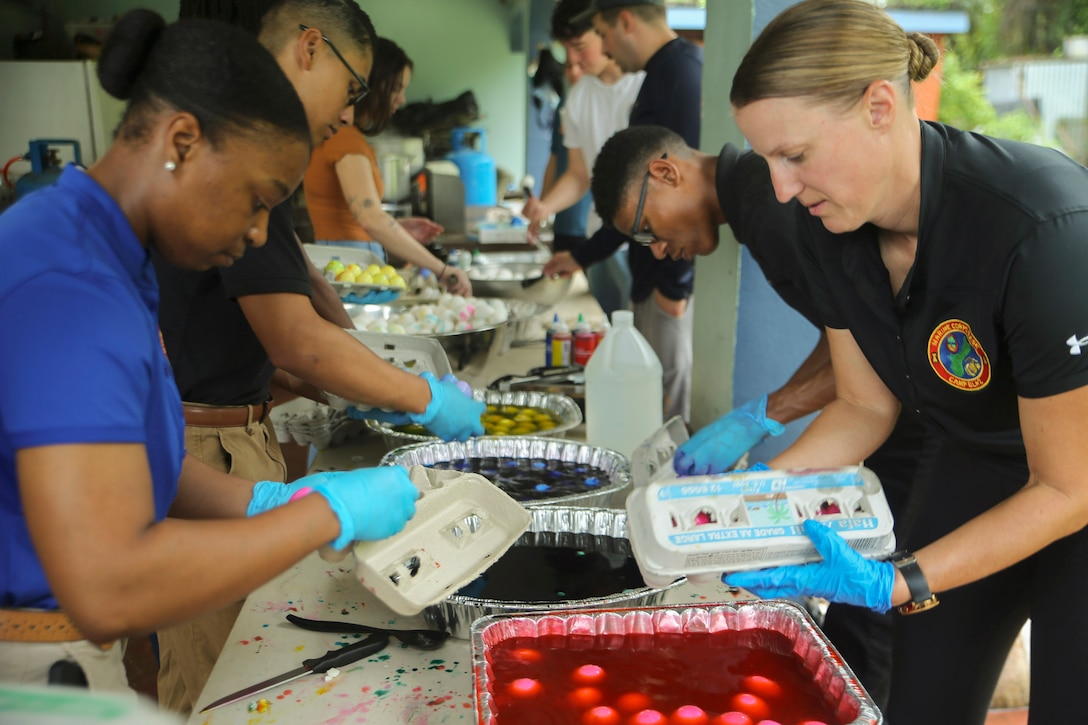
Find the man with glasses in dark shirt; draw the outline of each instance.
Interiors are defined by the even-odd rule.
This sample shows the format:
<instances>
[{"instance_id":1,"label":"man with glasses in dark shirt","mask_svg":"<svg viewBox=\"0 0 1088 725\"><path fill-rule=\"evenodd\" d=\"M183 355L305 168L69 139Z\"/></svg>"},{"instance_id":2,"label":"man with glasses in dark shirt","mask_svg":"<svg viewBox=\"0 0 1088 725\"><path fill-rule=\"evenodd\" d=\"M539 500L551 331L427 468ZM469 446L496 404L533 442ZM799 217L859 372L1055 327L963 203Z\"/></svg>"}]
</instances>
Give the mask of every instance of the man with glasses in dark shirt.
<instances>
[{"instance_id":1,"label":"man with glasses in dark shirt","mask_svg":"<svg viewBox=\"0 0 1088 725\"><path fill-rule=\"evenodd\" d=\"M692 147L698 148L701 118L702 49L679 37L668 27L664 0L594 0L586 12L603 41L604 49L626 73L645 69L646 76L630 116L630 126L659 125L678 133ZM633 244L629 252L635 325L654 349L663 366L664 416L689 418L692 357L694 268L691 259L657 259L644 244ZM609 257L639 229L600 233L572 253L564 252L554 255L544 268L544 274L570 274Z\"/></svg>"}]
</instances>

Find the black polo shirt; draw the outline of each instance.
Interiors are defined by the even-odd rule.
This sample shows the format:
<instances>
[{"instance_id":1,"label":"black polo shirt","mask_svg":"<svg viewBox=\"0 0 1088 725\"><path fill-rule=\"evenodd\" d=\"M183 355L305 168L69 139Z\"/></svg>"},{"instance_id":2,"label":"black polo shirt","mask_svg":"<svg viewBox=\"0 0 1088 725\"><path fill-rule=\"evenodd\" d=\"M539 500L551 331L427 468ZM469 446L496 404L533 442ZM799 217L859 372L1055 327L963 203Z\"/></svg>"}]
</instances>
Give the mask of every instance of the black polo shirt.
<instances>
[{"instance_id":1,"label":"black polo shirt","mask_svg":"<svg viewBox=\"0 0 1088 725\"><path fill-rule=\"evenodd\" d=\"M786 303L819 329L823 327L812 294L805 287L797 240L796 200L782 206L776 199L766 161L752 151L743 151L727 143L720 153L716 170L716 188L719 204L738 242L746 246L772 288Z\"/></svg>"},{"instance_id":2,"label":"black polo shirt","mask_svg":"<svg viewBox=\"0 0 1088 725\"><path fill-rule=\"evenodd\" d=\"M682 136L691 148L699 148L701 116L701 86L703 59L702 49L682 38L676 38L663 46L649 59L645 67L646 75L631 112L629 125L656 125L666 127ZM685 299L692 294L694 281L694 266L692 261L666 259L658 261L647 247L631 243L629 247L629 264L632 276L631 300L639 303L649 297L655 288L670 299ZM611 227L608 219L606 225L572 253L576 261L583 267L607 258L628 240L625 233Z\"/></svg>"},{"instance_id":3,"label":"black polo shirt","mask_svg":"<svg viewBox=\"0 0 1088 725\"><path fill-rule=\"evenodd\" d=\"M1088 330L1088 300L1081 279L1088 268L1088 171L1053 149L985 137L925 121L922 125L921 207L916 262L895 298L879 253L876 230L871 224L849 234L832 234L802 209L796 216L801 231L802 261L823 319L830 328L849 329L874 369L907 409L918 411L929 424L953 439L982 450L1023 455L1016 396L1035 398L1058 394L1088 384Z\"/></svg>"},{"instance_id":4,"label":"black polo shirt","mask_svg":"<svg viewBox=\"0 0 1088 725\"><path fill-rule=\"evenodd\" d=\"M216 405L258 404L268 399L270 381L275 368L236 301L238 297L257 294L292 293L310 296L312 291L305 257L295 238L290 199L274 208L270 213L267 242L261 248L249 248L243 257L230 266L201 272L179 269L168 264L157 254L152 255L161 288L160 327L181 397L184 401Z\"/></svg>"}]
</instances>

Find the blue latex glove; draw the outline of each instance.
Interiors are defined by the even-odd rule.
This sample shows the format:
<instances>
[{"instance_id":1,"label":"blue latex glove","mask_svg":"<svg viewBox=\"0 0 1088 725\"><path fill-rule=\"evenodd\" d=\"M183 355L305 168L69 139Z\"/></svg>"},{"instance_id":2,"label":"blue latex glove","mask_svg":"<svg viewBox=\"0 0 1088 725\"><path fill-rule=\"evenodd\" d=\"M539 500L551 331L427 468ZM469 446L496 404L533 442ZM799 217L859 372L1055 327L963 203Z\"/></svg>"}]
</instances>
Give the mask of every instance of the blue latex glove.
<instances>
[{"instance_id":1,"label":"blue latex glove","mask_svg":"<svg viewBox=\"0 0 1088 725\"><path fill-rule=\"evenodd\" d=\"M291 483L286 483L271 481L258 481L254 486L250 502L247 508L247 516L254 516L280 506L287 503L295 493L304 488L313 487L320 483L324 483L328 476L337 474L326 472L303 477Z\"/></svg>"},{"instance_id":2,"label":"blue latex glove","mask_svg":"<svg viewBox=\"0 0 1088 725\"><path fill-rule=\"evenodd\" d=\"M679 447L673 461L674 469L680 476L713 474L724 472L749 450L769 435L778 436L785 430L784 425L766 417L767 395L763 395L728 413L699 431L691 438Z\"/></svg>"},{"instance_id":3,"label":"blue latex glove","mask_svg":"<svg viewBox=\"0 0 1088 725\"><path fill-rule=\"evenodd\" d=\"M420 418L426 417L426 409L420 414L403 413L399 410L384 410L380 408L360 408L353 405L348 407L346 411L348 417L358 420L379 420L391 426L406 426L410 423L417 422L427 427L439 437L449 441ZM442 385L445 392L449 389L449 385L453 385L462 395L453 394L453 401L458 402L459 397L465 396L472 397L472 386L452 374L447 374L435 383L433 374L429 372L424 372L421 377L429 383L431 390L431 405L427 405L429 411L434 403L435 398L434 393L435 384ZM483 435L483 423L480 423L479 430L466 434L464 438L458 438L455 440L464 440L470 435ZM486 406L480 403L480 415L482 415Z\"/></svg>"},{"instance_id":4,"label":"blue latex glove","mask_svg":"<svg viewBox=\"0 0 1088 725\"><path fill-rule=\"evenodd\" d=\"M866 607L881 613L890 609L893 584L895 579L895 566L890 562L868 560L856 552L831 528L815 520L809 519L803 522L803 528L824 560L803 565L775 567L758 571L732 573L723 575L722 580L725 584L744 588L762 598L794 598L804 596L818 596L830 601Z\"/></svg>"},{"instance_id":5,"label":"blue latex glove","mask_svg":"<svg viewBox=\"0 0 1088 725\"><path fill-rule=\"evenodd\" d=\"M354 542L384 539L402 530L415 513L415 503L419 496L419 491L409 478L406 467L398 466L381 466L350 471L329 473L327 479L312 486L314 491L324 496L340 522L341 534L329 545L336 550L343 550Z\"/></svg>"},{"instance_id":6,"label":"blue latex glove","mask_svg":"<svg viewBox=\"0 0 1088 725\"><path fill-rule=\"evenodd\" d=\"M448 375L442 380L437 380L432 373L427 372L420 375L428 382L431 392L431 400L424 412L420 414L409 414L411 421L423 425L443 440L465 441L470 437L483 435L484 431L481 418L486 409L486 404L471 397L471 387L468 394L459 386L465 384Z\"/></svg>"}]
</instances>

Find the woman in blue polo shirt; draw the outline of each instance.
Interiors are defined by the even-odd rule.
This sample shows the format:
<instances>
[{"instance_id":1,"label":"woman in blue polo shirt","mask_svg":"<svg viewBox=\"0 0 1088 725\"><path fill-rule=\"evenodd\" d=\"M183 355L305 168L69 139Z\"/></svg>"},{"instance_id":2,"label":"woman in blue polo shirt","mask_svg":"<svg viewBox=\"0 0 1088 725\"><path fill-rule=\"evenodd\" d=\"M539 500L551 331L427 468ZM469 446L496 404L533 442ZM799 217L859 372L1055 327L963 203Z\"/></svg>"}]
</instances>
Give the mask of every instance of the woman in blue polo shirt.
<instances>
[{"instance_id":1,"label":"woman in blue polo shirt","mask_svg":"<svg viewBox=\"0 0 1088 725\"><path fill-rule=\"evenodd\" d=\"M937 443L927 476L916 478L904 546L914 551L879 563L862 559L815 521L804 524L825 561L817 564L727 575L727 580L763 596L813 595L914 616L896 618L892 688L887 714L891 723L981 724L1010 645L1030 617L1032 670L1029 723L1083 723L1083 683L1088 680L1088 630L1083 611L1088 592L1088 356L1088 302L1082 277L1088 266L1088 170L1053 149L994 139L917 119L909 83L926 78L940 56L931 38L904 32L883 10L863 0L805 0L778 15L751 46L735 76L730 97L738 125L756 152L766 158L776 196L797 218L803 267L828 333L838 395L790 449L768 463L779 469L862 461L890 431L902 408L920 416Z\"/></svg>"},{"instance_id":2,"label":"woman in blue polo shirt","mask_svg":"<svg viewBox=\"0 0 1088 725\"><path fill-rule=\"evenodd\" d=\"M382 538L398 531L412 514L417 493L403 468L311 476L290 485L237 479L184 456L182 408L157 327L158 288L148 253L152 246L174 265L195 269L225 266L265 240L268 212L296 188L308 163L310 132L302 104L272 56L251 35L223 23L191 20L168 25L150 11L133 11L119 20L104 46L97 72L105 90L129 103L110 151L88 170L69 165L55 185L27 197L0 216L0 417L0 639L0 681L47 682L49 668L58 661L78 662L92 688L119 689L126 685L118 638L171 624L237 599L325 543L342 549L355 539ZM352 80L344 70L344 92Z\"/></svg>"}]
</instances>

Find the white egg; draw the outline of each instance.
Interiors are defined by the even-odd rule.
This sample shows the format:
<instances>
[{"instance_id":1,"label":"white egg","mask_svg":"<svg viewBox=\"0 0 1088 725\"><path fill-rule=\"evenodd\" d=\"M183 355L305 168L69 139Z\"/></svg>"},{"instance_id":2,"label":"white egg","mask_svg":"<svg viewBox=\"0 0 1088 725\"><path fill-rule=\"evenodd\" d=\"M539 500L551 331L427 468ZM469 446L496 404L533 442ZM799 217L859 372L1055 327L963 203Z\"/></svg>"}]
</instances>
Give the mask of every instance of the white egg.
<instances>
[{"instance_id":1,"label":"white egg","mask_svg":"<svg viewBox=\"0 0 1088 725\"><path fill-rule=\"evenodd\" d=\"M407 334L404 326L400 324L390 324L388 327L388 332L391 334Z\"/></svg>"},{"instance_id":2,"label":"white egg","mask_svg":"<svg viewBox=\"0 0 1088 725\"><path fill-rule=\"evenodd\" d=\"M497 271L498 273L495 279L503 281L513 280L514 276L512 271L505 268L503 268Z\"/></svg>"}]
</instances>

